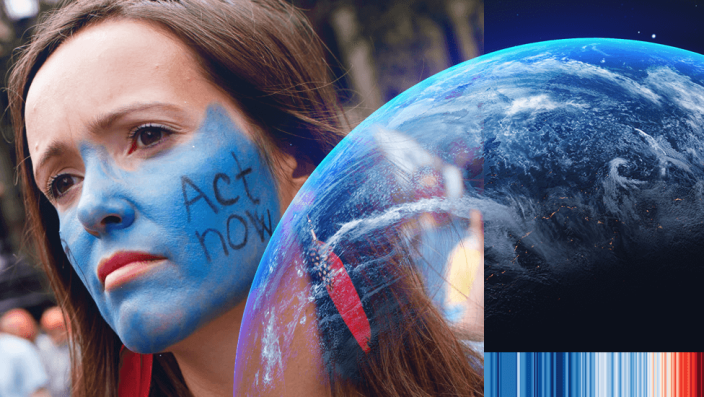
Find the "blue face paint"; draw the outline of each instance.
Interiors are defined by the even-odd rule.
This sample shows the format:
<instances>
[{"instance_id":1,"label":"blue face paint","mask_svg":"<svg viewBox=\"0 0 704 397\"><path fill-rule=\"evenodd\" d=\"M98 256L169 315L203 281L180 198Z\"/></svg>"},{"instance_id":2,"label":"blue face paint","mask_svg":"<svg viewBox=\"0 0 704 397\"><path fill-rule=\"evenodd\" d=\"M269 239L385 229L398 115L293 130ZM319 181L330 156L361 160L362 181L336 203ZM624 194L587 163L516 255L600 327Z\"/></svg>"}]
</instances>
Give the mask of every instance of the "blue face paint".
<instances>
[{"instance_id":1,"label":"blue face paint","mask_svg":"<svg viewBox=\"0 0 704 397\"><path fill-rule=\"evenodd\" d=\"M232 121L222 107L211 105L201 126L188 141L174 145L143 161L136 169L126 170L118 166L103 147L84 142L80 148L85 170L78 204L59 212L61 240L72 264L91 294L104 318L130 350L143 353L160 352L188 336L198 328L232 308L246 298L260 259L280 216L280 206L274 179L255 145ZM139 276L106 291L97 274L98 262L120 251L136 251L166 258ZM96 236L88 233L83 225L102 222L103 230Z\"/></svg>"}]
</instances>

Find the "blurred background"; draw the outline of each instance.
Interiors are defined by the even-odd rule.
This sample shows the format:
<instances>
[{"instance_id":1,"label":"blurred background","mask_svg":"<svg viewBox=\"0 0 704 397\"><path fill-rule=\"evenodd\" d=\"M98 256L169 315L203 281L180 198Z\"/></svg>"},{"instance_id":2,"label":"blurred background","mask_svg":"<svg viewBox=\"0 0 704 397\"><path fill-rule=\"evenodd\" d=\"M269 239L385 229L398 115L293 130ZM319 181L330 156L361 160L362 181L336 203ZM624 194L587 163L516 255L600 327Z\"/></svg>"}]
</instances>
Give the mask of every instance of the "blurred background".
<instances>
[{"instance_id":1,"label":"blurred background","mask_svg":"<svg viewBox=\"0 0 704 397\"><path fill-rule=\"evenodd\" d=\"M426 78L452 66L480 55L484 52L484 0L380 0L376 1L334 0L293 0L292 3L303 10L329 50L327 55L340 97L353 127L386 102ZM49 335L49 330L37 328L44 313L56 304L30 245L24 241L24 212L16 180L13 136L7 114L0 122L0 280L0 316L5 315L15 320L24 316L11 309L23 309L32 317L22 319L24 338L34 342L36 332ZM49 11L57 6L57 0L0 0L0 69L5 83L15 49L23 45L31 35L33 26ZM3 89L0 101L3 109L7 109L7 92ZM28 333L28 327L37 330Z\"/></svg>"}]
</instances>

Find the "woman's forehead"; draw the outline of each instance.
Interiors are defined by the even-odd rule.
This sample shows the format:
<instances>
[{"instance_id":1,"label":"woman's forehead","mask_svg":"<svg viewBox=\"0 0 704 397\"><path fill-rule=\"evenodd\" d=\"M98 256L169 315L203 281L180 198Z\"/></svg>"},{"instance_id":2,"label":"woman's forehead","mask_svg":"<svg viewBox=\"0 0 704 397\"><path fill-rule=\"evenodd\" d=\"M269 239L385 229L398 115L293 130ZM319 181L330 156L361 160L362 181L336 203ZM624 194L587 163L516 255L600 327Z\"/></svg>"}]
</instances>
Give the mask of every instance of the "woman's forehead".
<instances>
[{"instance_id":1,"label":"woman's forehead","mask_svg":"<svg viewBox=\"0 0 704 397\"><path fill-rule=\"evenodd\" d=\"M160 83L167 83L167 87L176 88L184 85L186 81L200 77L197 63L192 59L190 50L177 39L155 25L133 20L115 20L104 22L85 28L59 46L41 67L31 83L27 98L26 117L30 118L33 113L41 110L48 103L56 103L74 107L84 99L103 99L98 105L120 93L122 89L147 85L156 86Z\"/></svg>"},{"instance_id":2,"label":"woman's forehead","mask_svg":"<svg viewBox=\"0 0 704 397\"><path fill-rule=\"evenodd\" d=\"M102 22L84 29L61 45L44 63L30 85L25 108L25 118L30 155L35 160L53 141L71 139L84 135L88 126L99 116L138 103L168 103L178 106L205 109L210 102L227 100L221 92L203 77L190 49L172 35L155 25L144 22L122 19Z\"/></svg>"}]
</instances>

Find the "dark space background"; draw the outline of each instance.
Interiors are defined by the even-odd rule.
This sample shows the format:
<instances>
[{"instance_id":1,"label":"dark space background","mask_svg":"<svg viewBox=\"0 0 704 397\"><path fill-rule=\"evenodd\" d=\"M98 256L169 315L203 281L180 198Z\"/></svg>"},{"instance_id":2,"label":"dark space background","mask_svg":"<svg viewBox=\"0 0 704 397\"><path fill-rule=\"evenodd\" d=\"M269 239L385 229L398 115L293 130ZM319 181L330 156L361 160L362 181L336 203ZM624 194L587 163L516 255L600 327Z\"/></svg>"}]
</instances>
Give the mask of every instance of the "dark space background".
<instances>
[{"instance_id":1,"label":"dark space background","mask_svg":"<svg viewBox=\"0 0 704 397\"><path fill-rule=\"evenodd\" d=\"M600 0L584 1L535 0L488 0L485 5L485 19L486 31L485 52L487 53L514 46L533 42L568 38L591 37L604 37L647 41L676 47L704 54L704 1L699 0L641 1L633 0L617 1Z\"/></svg>"}]
</instances>

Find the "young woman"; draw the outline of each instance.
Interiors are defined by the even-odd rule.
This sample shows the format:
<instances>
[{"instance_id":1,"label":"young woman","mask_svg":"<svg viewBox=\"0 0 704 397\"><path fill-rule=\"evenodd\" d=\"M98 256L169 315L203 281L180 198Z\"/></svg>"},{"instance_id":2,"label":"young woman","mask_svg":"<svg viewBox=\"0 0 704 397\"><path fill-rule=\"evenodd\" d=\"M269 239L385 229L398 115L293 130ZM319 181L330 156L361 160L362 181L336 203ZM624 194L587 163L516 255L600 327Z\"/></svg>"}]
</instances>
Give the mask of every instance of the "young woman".
<instances>
[{"instance_id":1,"label":"young woman","mask_svg":"<svg viewBox=\"0 0 704 397\"><path fill-rule=\"evenodd\" d=\"M72 331L74 396L125 394L141 375L135 392L153 395L231 395L238 333L249 288L272 229L311 171L343 136L336 99L318 40L303 16L285 1L164 0L78 0L62 7L38 27L30 44L22 52L9 78L10 105L29 223L54 292L70 320ZM392 342L376 352L371 342L369 354L357 364L363 377L341 382L302 382L287 394L369 394L399 382L396 395L483 395L483 380L467 355L471 355L443 322L433 317L422 337L406 341L415 355L395 354ZM262 229L257 237L242 236L239 224ZM408 301L411 309L425 304L421 293Z\"/></svg>"}]
</instances>

